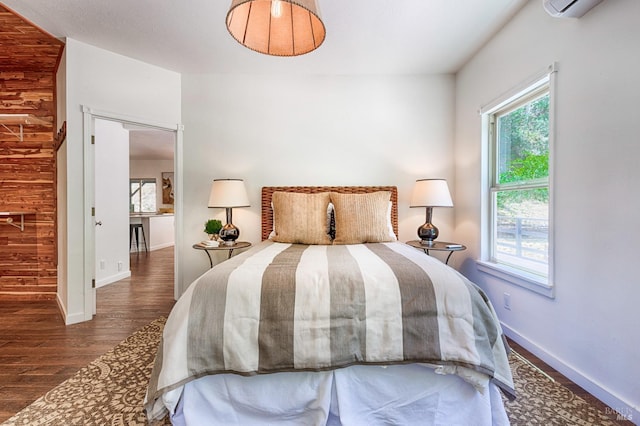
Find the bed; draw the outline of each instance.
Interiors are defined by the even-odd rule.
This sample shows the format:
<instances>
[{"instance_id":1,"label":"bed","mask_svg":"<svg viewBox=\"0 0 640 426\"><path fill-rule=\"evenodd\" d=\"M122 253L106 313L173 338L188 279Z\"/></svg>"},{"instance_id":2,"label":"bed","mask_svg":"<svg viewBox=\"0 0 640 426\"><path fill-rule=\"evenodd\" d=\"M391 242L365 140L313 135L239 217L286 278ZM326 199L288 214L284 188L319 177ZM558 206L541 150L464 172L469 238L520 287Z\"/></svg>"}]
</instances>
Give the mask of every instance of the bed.
<instances>
[{"instance_id":1,"label":"bed","mask_svg":"<svg viewBox=\"0 0 640 426\"><path fill-rule=\"evenodd\" d=\"M507 358L508 348L493 308L485 294L457 271L416 249L398 241L397 187L354 187L263 187L262 192L262 242L207 271L189 286L168 317L145 397L145 409L151 423L169 414L173 424L200 425L375 425L379 424L466 425L509 425L500 393L514 399L513 381Z\"/></svg>"}]
</instances>

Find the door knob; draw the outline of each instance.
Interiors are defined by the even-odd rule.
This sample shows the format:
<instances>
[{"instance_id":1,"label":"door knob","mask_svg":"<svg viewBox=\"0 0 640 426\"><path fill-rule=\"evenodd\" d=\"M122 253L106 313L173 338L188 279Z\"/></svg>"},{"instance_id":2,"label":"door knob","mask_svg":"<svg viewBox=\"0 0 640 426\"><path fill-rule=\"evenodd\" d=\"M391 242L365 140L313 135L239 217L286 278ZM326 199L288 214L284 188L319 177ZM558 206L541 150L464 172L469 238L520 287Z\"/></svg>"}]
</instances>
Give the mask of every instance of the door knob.
<instances>
[{"instance_id":1,"label":"door knob","mask_svg":"<svg viewBox=\"0 0 640 426\"><path fill-rule=\"evenodd\" d=\"M102 226L102 222L100 221L96 221L95 225L98 226Z\"/></svg>"}]
</instances>

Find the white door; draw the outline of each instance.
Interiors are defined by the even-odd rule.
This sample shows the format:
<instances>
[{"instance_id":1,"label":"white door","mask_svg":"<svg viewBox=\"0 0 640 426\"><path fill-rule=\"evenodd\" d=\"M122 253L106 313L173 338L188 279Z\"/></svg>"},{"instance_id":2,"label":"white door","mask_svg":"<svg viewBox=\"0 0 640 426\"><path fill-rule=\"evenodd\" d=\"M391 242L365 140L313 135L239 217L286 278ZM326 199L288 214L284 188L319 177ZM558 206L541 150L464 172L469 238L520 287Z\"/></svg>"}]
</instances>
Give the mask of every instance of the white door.
<instances>
[{"instance_id":1,"label":"white door","mask_svg":"<svg viewBox=\"0 0 640 426\"><path fill-rule=\"evenodd\" d=\"M94 130L95 135L94 152L95 163L94 169L95 236L95 270L96 288L121 280L130 276L129 253L129 133L120 122L99 119L95 119Z\"/></svg>"}]
</instances>

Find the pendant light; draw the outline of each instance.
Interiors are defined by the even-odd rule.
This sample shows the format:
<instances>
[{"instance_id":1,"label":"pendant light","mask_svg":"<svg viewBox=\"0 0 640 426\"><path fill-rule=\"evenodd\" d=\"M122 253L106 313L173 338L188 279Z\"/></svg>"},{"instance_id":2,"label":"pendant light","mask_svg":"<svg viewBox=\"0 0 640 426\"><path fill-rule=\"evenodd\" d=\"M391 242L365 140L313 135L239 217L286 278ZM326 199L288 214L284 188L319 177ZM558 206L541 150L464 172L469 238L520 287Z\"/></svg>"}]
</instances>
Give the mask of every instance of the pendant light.
<instances>
[{"instance_id":1,"label":"pendant light","mask_svg":"<svg viewBox=\"0 0 640 426\"><path fill-rule=\"evenodd\" d=\"M236 40L246 47L260 53L277 56L293 56L302 55L312 51L319 47L325 39L325 27L320 17L316 0L233 0L226 18L227 29Z\"/></svg>"}]
</instances>

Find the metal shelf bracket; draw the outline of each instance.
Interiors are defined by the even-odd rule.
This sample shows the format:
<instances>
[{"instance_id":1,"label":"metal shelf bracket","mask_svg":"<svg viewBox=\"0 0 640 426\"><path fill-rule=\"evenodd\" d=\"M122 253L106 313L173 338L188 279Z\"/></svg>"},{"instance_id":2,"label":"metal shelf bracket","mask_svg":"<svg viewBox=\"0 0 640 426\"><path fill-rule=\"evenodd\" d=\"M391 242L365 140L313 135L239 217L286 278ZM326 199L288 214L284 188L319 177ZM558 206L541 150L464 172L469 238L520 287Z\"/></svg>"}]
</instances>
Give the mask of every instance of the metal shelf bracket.
<instances>
[{"instance_id":1,"label":"metal shelf bracket","mask_svg":"<svg viewBox=\"0 0 640 426\"><path fill-rule=\"evenodd\" d=\"M0 224L6 224L17 228L24 232L24 213L23 213L0 212L0 216L8 216L5 218L0 218ZM14 222L12 216L11 218L12 215L16 216L20 216L20 222L19 224Z\"/></svg>"}]
</instances>

